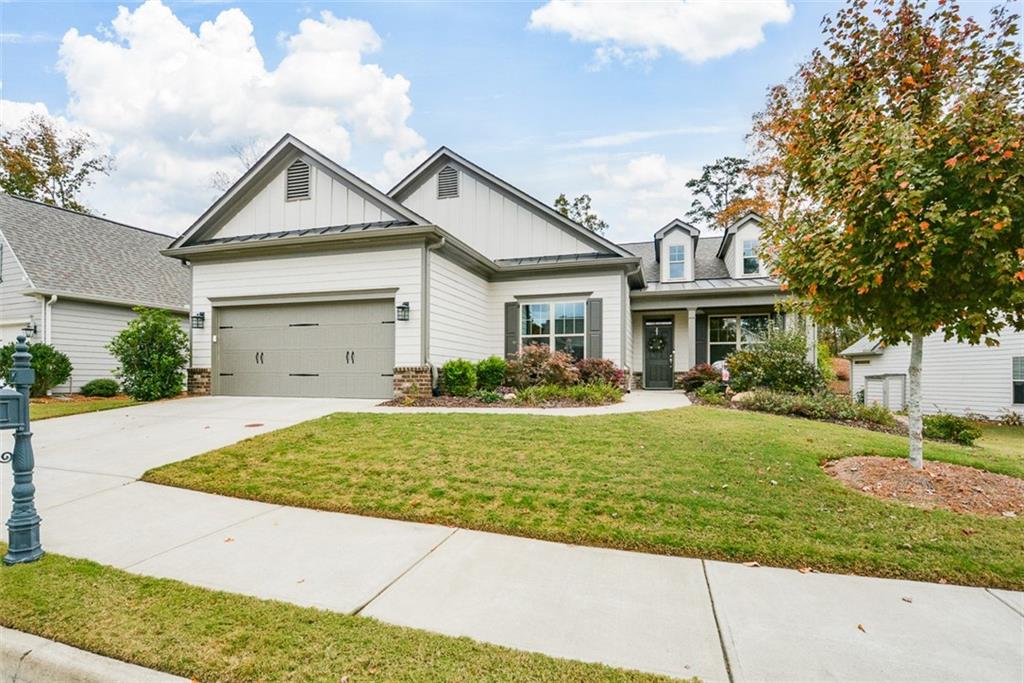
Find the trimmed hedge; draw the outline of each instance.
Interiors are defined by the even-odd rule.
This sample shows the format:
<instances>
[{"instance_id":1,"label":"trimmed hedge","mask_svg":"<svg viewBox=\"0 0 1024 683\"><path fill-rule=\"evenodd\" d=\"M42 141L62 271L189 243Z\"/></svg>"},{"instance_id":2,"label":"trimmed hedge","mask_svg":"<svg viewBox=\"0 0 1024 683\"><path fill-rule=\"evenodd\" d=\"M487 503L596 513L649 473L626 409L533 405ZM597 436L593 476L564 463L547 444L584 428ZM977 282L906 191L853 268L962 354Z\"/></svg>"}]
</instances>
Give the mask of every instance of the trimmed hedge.
<instances>
[{"instance_id":1,"label":"trimmed hedge","mask_svg":"<svg viewBox=\"0 0 1024 683\"><path fill-rule=\"evenodd\" d=\"M99 378L91 381L82 386L80 392L83 396L92 397L112 397L116 395L120 386L115 380L107 378Z\"/></svg>"},{"instance_id":2,"label":"trimmed hedge","mask_svg":"<svg viewBox=\"0 0 1024 683\"><path fill-rule=\"evenodd\" d=\"M441 379L443 389L448 393L454 396L469 396L476 390L478 379L475 365L470 361L462 359L454 359L447 362L442 366Z\"/></svg>"},{"instance_id":3,"label":"trimmed hedge","mask_svg":"<svg viewBox=\"0 0 1024 683\"><path fill-rule=\"evenodd\" d=\"M67 355L57 350L53 346L42 343L30 343L28 350L31 355L30 365L35 371L35 380L30 390L30 397L41 397L46 395L50 390L67 382L71 375L73 367ZM9 373L13 366L13 355L15 351L15 343L13 342L0 348L0 380L6 381Z\"/></svg>"},{"instance_id":4,"label":"trimmed hedge","mask_svg":"<svg viewBox=\"0 0 1024 683\"><path fill-rule=\"evenodd\" d=\"M481 361L476 365L477 383L480 390L488 392L493 392L496 388L505 384L505 379L507 371L507 362L502 358L498 356L491 356Z\"/></svg>"}]
</instances>

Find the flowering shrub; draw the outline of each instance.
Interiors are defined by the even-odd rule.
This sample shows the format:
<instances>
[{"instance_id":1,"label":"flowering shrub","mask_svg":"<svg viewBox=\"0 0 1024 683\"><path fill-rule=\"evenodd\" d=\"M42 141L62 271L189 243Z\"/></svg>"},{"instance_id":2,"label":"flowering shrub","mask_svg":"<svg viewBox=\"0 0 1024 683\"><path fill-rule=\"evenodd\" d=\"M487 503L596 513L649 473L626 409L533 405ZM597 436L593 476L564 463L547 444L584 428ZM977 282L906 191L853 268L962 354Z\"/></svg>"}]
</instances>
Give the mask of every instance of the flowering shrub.
<instances>
[{"instance_id":1,"label":"flowering shrub","mask_svg":"<svg viewBox=\"0 0 1024 683\"><path fill-rule=\"evenodd\" d=\"M621 385L624 374L622 370L616 367L612 361L607 359L584 358L576 362L575 367L579 371L580 381L584 384L608 384L617 386Z\"/></svg>"},{"instance_id":2,"label":"flowering shrub","mask_svg":"<svg viewBox=\"0 0 1024 683\"><path fill-rule=\"evenodd\" d=\"M559 386L569 386L579 382L580 373L574 365L572 357L562 352L552 350L546 345L530 345L525 347L511 360L507 364L506 379L512 387L520 388L548 384Z\"/></svg>"},{"instance_id":3,"label":"flowering shrub","mask_svg":"<svg viewBox=\"0 0 1024 683\"><path fill-rule=\"evenodd\" d=\"M706 383L713 381L721 381L722 377L720 372L707 363L702 363L695 366L681 375L678 382L680 387L687 391L695 391Z\"/></svg>"}]
</instances>

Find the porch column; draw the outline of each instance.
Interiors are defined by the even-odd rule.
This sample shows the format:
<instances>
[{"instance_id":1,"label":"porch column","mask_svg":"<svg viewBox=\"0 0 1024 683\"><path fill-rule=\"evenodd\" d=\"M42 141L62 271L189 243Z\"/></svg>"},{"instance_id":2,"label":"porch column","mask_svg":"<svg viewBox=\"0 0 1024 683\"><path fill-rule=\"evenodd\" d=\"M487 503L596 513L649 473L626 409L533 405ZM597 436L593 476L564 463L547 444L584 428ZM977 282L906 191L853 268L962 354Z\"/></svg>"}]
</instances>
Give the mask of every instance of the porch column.
<instances>
[{"instance_id":1,"label":"porch column","mask_svg":"<svg viewBox=\"0 0 1024 683\"><path fill-rule=\"evenodd\" d=\"M692 307L687 309L687 351L688 355L687 360L687 370L696 364L697 353L696 330L696 309Z\"/></svg>"}]
</instances>

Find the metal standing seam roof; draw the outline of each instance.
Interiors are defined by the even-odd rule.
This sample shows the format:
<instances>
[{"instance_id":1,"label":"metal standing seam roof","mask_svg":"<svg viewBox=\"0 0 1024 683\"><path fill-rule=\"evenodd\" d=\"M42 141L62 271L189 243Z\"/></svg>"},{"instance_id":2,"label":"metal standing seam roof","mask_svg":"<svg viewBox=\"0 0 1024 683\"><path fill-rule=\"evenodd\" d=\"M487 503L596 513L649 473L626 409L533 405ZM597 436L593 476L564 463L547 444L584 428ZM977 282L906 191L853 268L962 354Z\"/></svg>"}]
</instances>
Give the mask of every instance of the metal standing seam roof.
<instances>
[{"instance_id":1,"label":"metal standing seam roof","mask_svg":"<svg viewBox=\"0 0 1024 683\"><path fill-rule=\"evenodd\" d=\"M172 242L172 236L156 233L101 218L0 193L0 228L35 289L45 293L59 293L149 305L189 308L191 296L191 271L179 262L161 255L160 251Z\"/></svg>"},{"instance_id":2,"label":"metal standing seam roof","mask_svg":"<svg viewBox=\"0 0 1024 683\"><path fill-rule=\"evenodd\" d=\"M596 252L586 253L526 257L495 259L496 264L509 266L575 262L623 258L617 254Z\"/></svg>"},{"instance_id":3,"label":"metal standing seam roof","mask_svg":"<svg viewBox=\"0 0 1024 683\"><path fill-rule=\"evenodd\" d=\"M385 230L390 228L405 227L416 225L413 221L405 220L391 220L387 221L367 222L360 223L272 232L249 235L244 235L215 238L195 242L189 246L211 245L250 242L263 241L299 237Z\"/></svg>"}]
</instances>

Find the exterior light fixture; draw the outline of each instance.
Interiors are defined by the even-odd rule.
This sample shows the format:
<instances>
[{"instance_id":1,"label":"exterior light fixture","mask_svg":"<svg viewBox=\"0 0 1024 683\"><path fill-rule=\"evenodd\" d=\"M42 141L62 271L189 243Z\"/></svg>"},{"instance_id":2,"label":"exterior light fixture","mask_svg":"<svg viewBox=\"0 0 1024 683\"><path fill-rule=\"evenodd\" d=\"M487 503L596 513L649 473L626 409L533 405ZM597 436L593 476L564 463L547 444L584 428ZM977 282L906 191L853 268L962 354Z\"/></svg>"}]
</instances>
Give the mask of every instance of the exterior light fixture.
<instances>
[{"instance_id":1,"label":"exterior light fixture","mask_svg":"<svg viewBox=\"0 0 1024 683\"><path fill-rule=\"evenodd\" d=\"M25 335L26 338L31 338L35 336L38 332L38 328L37 324L34 319L30 319L28 323L21 330Z\"/></svg>"},{"instance_id":2,"label":"exterior light fixture","mask_svg":"<svg viewBox=\"0 0 1024 683\"><path fill-rule=\"evenodd\" d=\"M203 329L205 326L205 312L200 312L191 316L191 325L192 329Z\"/></svg>"},{"instance_id":3,"label":"exterior light fixture","mask_svg":"<svg viewBox=\"0 0 1024 683\"><path fill-rule=\"evenodd\" d=\"M396 307L396 319L400 321L408 321L410 318L410 306L409 302L404 302Z\"/></svg>"}]
</instances>

